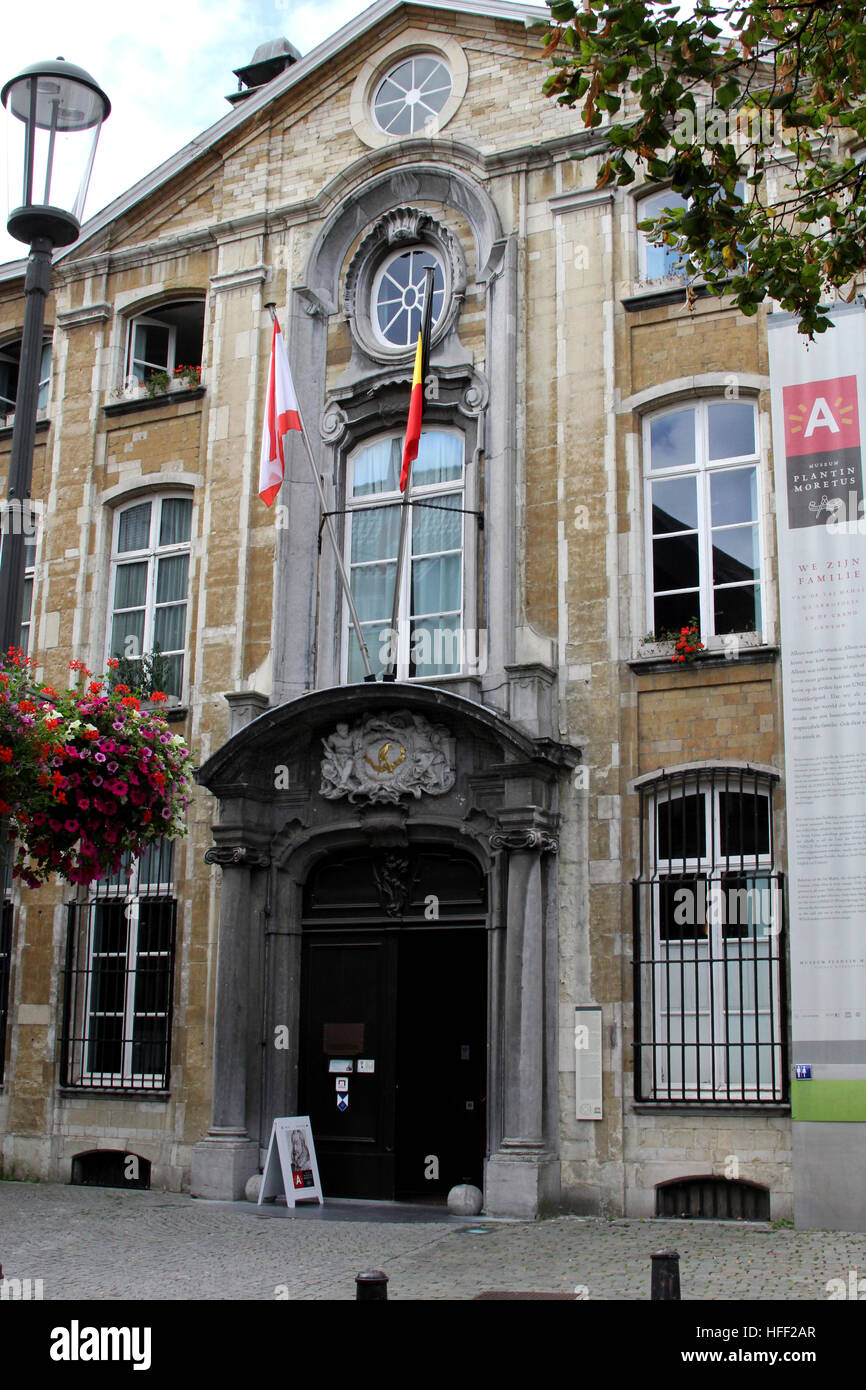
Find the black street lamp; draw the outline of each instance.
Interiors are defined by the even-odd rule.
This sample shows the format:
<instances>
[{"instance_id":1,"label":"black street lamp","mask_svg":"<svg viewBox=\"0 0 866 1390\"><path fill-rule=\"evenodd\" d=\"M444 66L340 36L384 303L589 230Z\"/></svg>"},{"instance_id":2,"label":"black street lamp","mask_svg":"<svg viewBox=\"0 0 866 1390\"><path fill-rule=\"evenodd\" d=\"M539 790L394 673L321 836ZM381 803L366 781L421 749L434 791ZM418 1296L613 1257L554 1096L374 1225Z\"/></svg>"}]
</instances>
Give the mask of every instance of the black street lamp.
<instances>
[{"instance_id":1,"label":"black street lamp","mask_svg":"<svg viewBox=\"0 0 866 1390\"><path fill-rule=\"evenodd\" d=\"M109 99L86 70L60 59L30 65L3 86L0 98L6 113L10 201L21 195L20 206L11 207L6 227L13 237L30 245L25 282L25 307L7 497L2 517L3 544L0 553L0 654L19 645L24 581L24 531L31 535L30 496L45 305L51 282L51 254L55 248L70 245L79 235L83 209L101 125L110 112Z\"/></svg>"}]
</instances>

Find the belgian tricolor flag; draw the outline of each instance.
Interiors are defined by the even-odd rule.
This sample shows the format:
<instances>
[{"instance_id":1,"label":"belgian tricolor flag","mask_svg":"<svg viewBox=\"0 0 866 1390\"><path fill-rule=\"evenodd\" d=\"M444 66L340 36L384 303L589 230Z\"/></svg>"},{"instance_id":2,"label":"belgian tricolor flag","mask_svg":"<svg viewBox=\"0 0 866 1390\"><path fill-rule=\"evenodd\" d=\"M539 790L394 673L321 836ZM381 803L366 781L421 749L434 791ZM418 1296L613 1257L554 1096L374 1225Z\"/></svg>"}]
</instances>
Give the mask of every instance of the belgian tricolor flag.
<instances>
[{"instance_id":1,"label":"belgian tricolor flag","mask_svg":"<svg viewBox=\"0 0 866 1390\"><path fill-rule=\"evenodd\" d=\"M404 444L400 482L400 491L404 492L408 483L410 466L417 456L421 432L424 394L424 382L428 366L431 330L434 269L429 266L426 271L424 305L415 358L408 418Z\"/></svg>"}]
</instances>

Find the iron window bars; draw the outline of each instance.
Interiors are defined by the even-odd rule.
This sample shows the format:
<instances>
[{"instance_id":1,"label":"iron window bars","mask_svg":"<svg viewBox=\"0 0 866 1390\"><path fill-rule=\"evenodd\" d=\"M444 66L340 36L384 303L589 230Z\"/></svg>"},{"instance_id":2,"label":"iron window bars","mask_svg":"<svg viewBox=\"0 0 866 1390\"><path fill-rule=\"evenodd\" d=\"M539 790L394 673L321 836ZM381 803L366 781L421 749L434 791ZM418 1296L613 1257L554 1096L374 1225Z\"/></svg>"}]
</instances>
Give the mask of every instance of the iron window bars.
<instances>
[{"instance_id":1,"label":"iron window bars","mask_svg":"<svg viewBox=\"0 0 866 1390\"><path fill-rule=\"evenodd\" d=\"M133 866L129 878L120 874L99 883L85 901L69 904L64 1025L62 1035L61 1084L68 1087L122 1091L163 1091L169 1086L172 1006L177 904L173 896L173 841L162 841L149 848Z\"/></svg>"},{"instance_id":2,"label":"iron window bars","mask_svg":"<svg viewBox=\"0 0 866 1390\"><path fill-rule=\"evenodd\" d=\"M633 884L635 1046L635 1097L642 1101L756 1104L784 1101L787 1097L787 1071L783 875L775 869L772 796L774 777L747 768L711 768L666 774L641 787L641 872Z\"/></svg>"}]
</instances>

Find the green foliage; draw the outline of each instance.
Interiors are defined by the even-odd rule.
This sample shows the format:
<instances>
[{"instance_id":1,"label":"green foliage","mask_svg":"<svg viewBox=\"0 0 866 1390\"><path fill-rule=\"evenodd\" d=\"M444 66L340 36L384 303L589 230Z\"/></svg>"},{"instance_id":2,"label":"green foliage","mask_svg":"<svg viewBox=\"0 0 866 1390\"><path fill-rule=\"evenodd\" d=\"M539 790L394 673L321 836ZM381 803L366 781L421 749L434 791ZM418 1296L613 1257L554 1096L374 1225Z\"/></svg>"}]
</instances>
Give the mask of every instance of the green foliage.
<instances>
[{"instance_id":1,"label":"green foliage","mask_svg":"<svg viewBox=\"0 0 866 1390\"><path fill-rule=\"evenodd\" d=\"M131 693L141 699L150 699L155 691L165 693L166 685L170 678L169 660L162 653L159 643L155 642L152 653L145 653L139 658L131 658L115 653L117 665L110 670L108 679L112 690L119 684L128 687Z\"/></svg>"},{"instance_id":2,"label":"green foliage","mask_svg":"<svg viewBox=\"0 0 866 1390\"><path fill-rule=\"evenodd\" d=\"M866 265L866 26L862 7L845 0L790 4L700 2L682 18L677 5L586 0L579 9L569 0L548 0L553 22L545 48L554 68L543 87L546 94L569 106L581 106L585 127L596 128L627 105L625 118L600 130L601 142L585 155L606 155L597 186L632 184L641 165L643 177L667 185L690 201L687 208L669 209L651 224L651 241L684 249L690 278L701 277L711 293L729 295L744 314L752 314L769 297L800 318L799 330L810 338L828 328L827 298L854 298L853 279ZM742 200L735 189L744 178L747 192Z\"/></svg>"}]
</instances>

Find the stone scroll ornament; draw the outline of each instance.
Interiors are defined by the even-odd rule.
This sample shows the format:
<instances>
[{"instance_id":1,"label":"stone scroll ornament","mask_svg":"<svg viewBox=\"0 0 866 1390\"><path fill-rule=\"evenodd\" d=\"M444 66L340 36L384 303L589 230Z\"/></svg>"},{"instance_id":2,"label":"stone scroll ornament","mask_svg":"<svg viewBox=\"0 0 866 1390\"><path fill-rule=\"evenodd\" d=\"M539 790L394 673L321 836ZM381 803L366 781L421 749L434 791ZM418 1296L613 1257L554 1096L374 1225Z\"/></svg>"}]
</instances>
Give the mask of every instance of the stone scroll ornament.
<instances>
[{"instance_id":1,"label":"stone scroll ornament","mask_svg":"<svg viewBox=\"0 0 866 1390\"><path fill-rule=\"evenodd\" d=\"M410 796L420 799L422 793L435 796L448 792L455 782L453 738L444 726L430 724L423 716L402 711L380 716L368 715L351 727L345 722L338 723L333 733L323 740L321 796L333 800L345 796L352 802L398 802L401 797Z\"/></svg>"}]
</instances>

